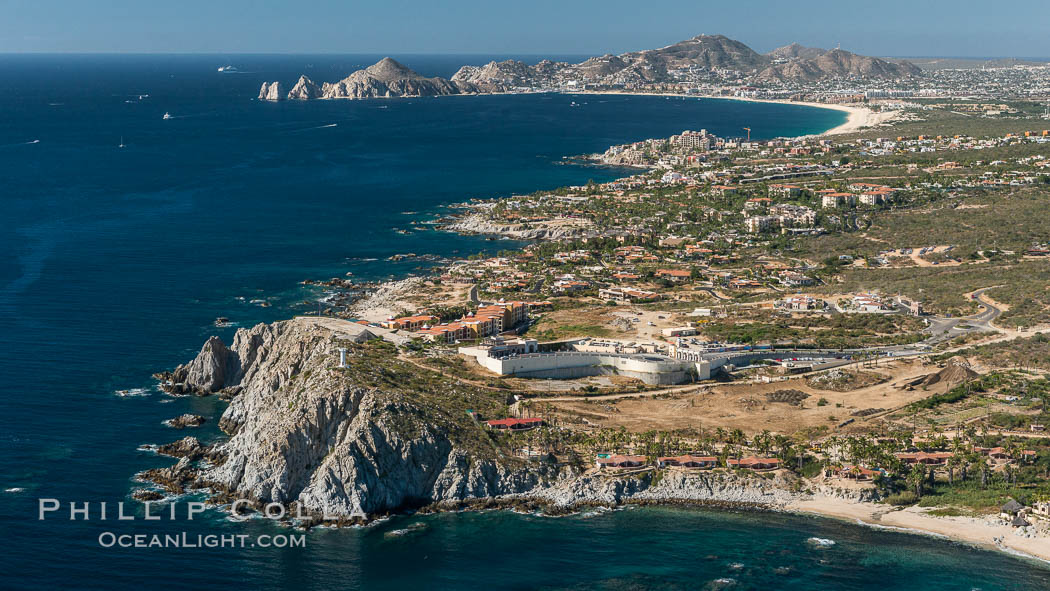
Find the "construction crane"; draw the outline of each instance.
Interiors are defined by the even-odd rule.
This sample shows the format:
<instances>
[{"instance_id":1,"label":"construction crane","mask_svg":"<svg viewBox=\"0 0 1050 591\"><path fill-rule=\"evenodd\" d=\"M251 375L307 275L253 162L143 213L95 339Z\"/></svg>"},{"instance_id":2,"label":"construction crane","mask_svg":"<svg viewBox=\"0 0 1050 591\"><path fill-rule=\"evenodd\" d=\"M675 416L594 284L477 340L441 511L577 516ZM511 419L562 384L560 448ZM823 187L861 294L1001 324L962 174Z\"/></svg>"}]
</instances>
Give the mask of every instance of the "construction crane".
<instances>
[{"instance_id":1,"label":"construction crane","mask_svg":"<svg viewBox=\"0 0 1050 591\"><path fill-rule=\"evenodd\" d=\"M746 130L747 132L747 142L750 142L750 138L751 128L749 127L743 127L742 129Z\"/></svg>"}]
</instances>

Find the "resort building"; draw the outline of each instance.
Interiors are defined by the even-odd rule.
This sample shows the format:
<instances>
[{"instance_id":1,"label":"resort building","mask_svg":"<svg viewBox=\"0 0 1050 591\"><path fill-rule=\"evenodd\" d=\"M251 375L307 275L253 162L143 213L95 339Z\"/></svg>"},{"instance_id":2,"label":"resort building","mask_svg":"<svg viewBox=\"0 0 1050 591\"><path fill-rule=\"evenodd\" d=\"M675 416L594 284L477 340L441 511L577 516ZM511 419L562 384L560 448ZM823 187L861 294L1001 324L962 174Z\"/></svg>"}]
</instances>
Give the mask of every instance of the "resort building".
<instances>
[{"instance_id":1,"label":"resort building","mask_svg":"<svg viewBox=\"0 0 1050 591\"><path fill-rule=\"evenodd\" d=\"M657 458L659 467L667 467L672 466L676 467L697 468L708 469L716 467L718 462L718 458L714 456L698 456L687 454L685 455L661 457Z\"/></svg>"},{"instance_id":2,"label":"resort building","mask_svg":"<svg viewBox=\"0 0 1050 591\"><path fill-rule=\"evenodd\" d=\"M506 418L503 419L485 421L489 428L496 430L519 431L531 430L537 427L543 426L544 422L542 418Z\"/></svg>"},{"instance_id":3,"label":"resort building","mask_svg":"<svg viewBox=\"0 0 1050 591\"><path fill-rule=\"evenodd\" d=\"M390 317L380 325L390 330L397 329L411 331L416 331L420 329L425 325L432 325L438 323L439 319L437 316L429 315L418 315L414 316L409 316L398 318Z\"/></svg>"},{"instance_id":4,"label":"resort building","mask_svg":"<svg viewBox=\"0 0 1050 591\"><path fill-rule=\"evenodd\" d=\"M873 480L876 476L880 474L880 471L867 469L859 466L851 465L847 465L835 469L832 471L835 476L839 478L858 481L859 482L865 482Z\"/></svg>"},{"instance_id":5,"label":"resort building","mask_svg":"<svg viewBox=\"0 0 1050 591\"><path fill-rule=\"evenodd\" d=\"M934 465L945 465L950 458L954 455L949 452L913 452L911 453L896 453L896 457L906 464L911 465L917 464Z\"/></svg>"},{"instance_id":6,"label":"resort building","mask_svg":"<svg viewBox=\"0 0 1050 591\"><path fill-rule=\"evenodd\" d=\"M634 468L646 466L647 461L645 456L633 455L598 454L596 461L597 469L618 468Z\"/></svg>"},{"instance_id":7,"label":"resort building","mask_svg":"<svg viewBox=\"0 0 1050 591\"><path fill-rule=\"evenodd\" d=\"M782 184L771 184L768 188L770 197L789 198L797 197L801 194L802 188L796 185Z\"/></svg>"},{"instance_id":8,"label":"resort building","mask_svg":"<svg viewBox=\"0 0 1050 591\"><path fill-rule=\"evenodd\" d=\"M779 468L781 464L781 460L777 458L761 458L754 456L740 459L726 459L727 467L734 468L744 468L758 471L773 470Z\"/></svg>"}]
</instances>

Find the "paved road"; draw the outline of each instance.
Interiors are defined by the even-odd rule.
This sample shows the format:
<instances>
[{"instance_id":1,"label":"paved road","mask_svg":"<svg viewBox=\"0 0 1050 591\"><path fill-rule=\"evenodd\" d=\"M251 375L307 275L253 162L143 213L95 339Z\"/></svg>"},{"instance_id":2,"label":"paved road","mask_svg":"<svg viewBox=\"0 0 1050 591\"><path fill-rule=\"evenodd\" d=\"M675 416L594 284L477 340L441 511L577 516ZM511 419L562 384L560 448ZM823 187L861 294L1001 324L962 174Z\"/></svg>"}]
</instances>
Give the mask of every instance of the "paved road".
<instances>
[{"instance_id":1,"label":"paved road","mask_svg":"<svg viewBox=\"0 0 1050 591\"><path fill-rule=\"evenodd\" d=\"M991 301L982 296L987 291L993 287L979 289L972 293L975 300L982 306L982 310L976 314L967 317L951 318L934 317L929 319L930 325L926 330L931 336L923 342L930 344L942 342L963 335L976 332L999 332L993 323L1001 314L1002 310L991 303Z\"/></svg>"}]
</instances>

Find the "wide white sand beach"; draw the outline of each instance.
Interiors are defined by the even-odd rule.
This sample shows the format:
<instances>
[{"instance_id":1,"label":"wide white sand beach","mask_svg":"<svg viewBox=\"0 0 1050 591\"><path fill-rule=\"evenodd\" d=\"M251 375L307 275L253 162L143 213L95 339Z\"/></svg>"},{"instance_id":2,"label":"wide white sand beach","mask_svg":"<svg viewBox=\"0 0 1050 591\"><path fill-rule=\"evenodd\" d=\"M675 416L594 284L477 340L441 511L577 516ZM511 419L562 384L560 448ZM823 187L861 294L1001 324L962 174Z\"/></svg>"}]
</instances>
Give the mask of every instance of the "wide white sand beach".
<instances>
[{"instance_id":1,"label":"wide white sand beach","mask_svg":"<svg viewBox=\"0 0 1050 591\"><path fill-rule=\"evenodd\" d=\"M868 525L932 535L1050 562L1050 539L1047 522L1034 521L1034 526L1027 528L1015 528L1002 521L995 515L983 517L935 516L926 513L926 509L915 506L899 509L886 505L867 502L857 502L824 495L818 495L811 498L796 501L784 508L790 511L816 514Z\"/></svg>"}]
</instances>

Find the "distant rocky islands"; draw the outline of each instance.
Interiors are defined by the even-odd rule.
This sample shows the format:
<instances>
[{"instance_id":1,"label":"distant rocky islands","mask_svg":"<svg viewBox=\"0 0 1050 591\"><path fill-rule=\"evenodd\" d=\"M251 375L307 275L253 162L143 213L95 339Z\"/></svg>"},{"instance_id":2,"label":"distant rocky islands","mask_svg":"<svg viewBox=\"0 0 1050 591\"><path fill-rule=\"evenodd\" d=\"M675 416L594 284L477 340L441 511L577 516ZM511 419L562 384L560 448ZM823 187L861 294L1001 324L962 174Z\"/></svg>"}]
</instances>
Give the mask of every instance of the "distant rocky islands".
<instances>
[{"instance_id":1,"label":"distant rocky islands","mask_svg":"<svg viewBox=\"0 0 1050 591\"><path fill-rule=\"evenodd\" d=\"M921 70L911 62L858 55L841 49L828 50L804 47L795 43L762 55L744 44L721 35L701 35L663 48L595 57L576 64L544 60L532 66L517 60L462 66L450 79L424 76L388 57L339 81L318 84L303 74L288 93L280 82L263 83L258 98L262 100L414 97L505 92L551 88L629 88L652 84L675 83L704 78L708 73L731 74L743 82L757 84L799 84L838 79L874 80L898 80L921 75Z\"/></svg>"},{"instance_id":2,"label":"distant rocky islands","mask_svg":"<svg viewBox=\"0 0 1050 591\"><path fill-rule=\"evenodd\" d=\"M281 82L263 83L259 96L261 100L280 100L284 98L299 100L348 98L352 99L432 96L462 94L475 94L481 91L475 84L462 81L452 81L439 77L428 78L421 75L387 56L368 68L358 70L341 80L333 83L325 82L319 85L304 74L285 96Z\"/></svg>"}]
</instances>

